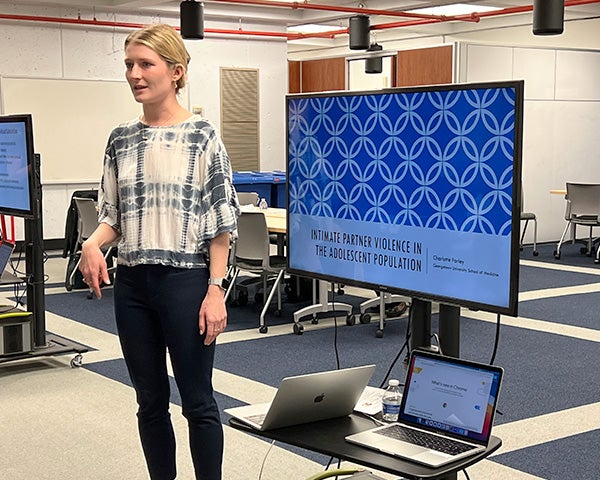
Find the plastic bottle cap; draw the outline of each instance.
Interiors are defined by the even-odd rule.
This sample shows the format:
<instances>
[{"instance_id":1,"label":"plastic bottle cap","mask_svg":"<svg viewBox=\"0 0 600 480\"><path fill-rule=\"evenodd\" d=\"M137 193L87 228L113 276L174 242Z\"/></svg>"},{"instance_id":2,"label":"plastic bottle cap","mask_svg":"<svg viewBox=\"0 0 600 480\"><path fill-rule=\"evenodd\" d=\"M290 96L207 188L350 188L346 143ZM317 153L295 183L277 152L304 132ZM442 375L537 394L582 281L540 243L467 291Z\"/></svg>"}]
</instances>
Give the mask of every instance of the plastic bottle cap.
<instances>
[{"instance_id":1,"label":"plastic bottle cap","mask_svg":"<svg viewBox=\"0 0 600 480\"><path fill-rule=\"evenodd\" d=\"M394 379L390 379L392 380L389 380L389 386L391 386L395 387L399 386L399 380Z\"/></svg>"}]
</instances>

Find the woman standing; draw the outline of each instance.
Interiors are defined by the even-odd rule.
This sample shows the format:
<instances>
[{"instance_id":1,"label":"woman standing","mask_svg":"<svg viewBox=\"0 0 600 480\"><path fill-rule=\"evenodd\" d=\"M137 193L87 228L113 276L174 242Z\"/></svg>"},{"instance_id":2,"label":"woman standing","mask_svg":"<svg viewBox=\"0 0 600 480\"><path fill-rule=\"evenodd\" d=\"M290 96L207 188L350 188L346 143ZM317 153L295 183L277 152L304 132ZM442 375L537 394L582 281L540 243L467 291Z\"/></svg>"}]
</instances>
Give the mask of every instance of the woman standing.
<instances>
[{"instance_id":1,"label":"woman standing","mask_svg":"<svg viewBox=\"0 0 600 480\"><path fill-rule=\"evenodd\" d=\"M99 227L83 245L80 269L85 280L100 298L100 284L109 282L107 267L100 248L118 240L118 263L114 289L116 322L124 357L137 396L139 433L151 479L168 480L176 478L175 439L169 412L169 381L166 358L168 351L182 402L183 414L188 421L190 446L197 479L220 480L223 451L223 431L212 387L212 372L216 337L226 328L227 316L224 300L225 277L231 237L235 234L239 207L231 179L231 167L224 147L214 127L201 117L190 112L177 102L177 93L185 84L190 57L180 36L170 25L156 24L131 33L125 41L126 77L136 101L143 105L143 115L138 119L123 124L112 130L106 149L99 201Z\"/></svg>"}]
</instances>

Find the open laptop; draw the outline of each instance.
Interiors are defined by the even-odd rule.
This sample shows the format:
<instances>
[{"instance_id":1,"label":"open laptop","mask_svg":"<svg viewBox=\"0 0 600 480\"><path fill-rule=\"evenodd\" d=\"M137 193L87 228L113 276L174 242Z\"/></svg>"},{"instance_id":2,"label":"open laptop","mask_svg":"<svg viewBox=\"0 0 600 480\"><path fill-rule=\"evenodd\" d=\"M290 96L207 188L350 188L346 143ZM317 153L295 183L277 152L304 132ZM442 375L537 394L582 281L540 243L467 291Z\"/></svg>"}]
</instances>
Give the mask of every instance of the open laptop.
<instances>
[{"instance_id":1,"label":"open laptop","mask_svg":"<svg viewBox=\"0 0 600 480\"><path fill-rule=\"evenodd\" d=\"M10 260L10 258L15 248L15 244L6 240L0 240L0 277L3 275Z\"/></svg>"},{"instance_id":2,"label":"open laptop","mask_svg":"<svg viewBox=\"0 0 600 480\"><path fill-rule=\"evenodd\" d=\"M488 445L497 404L503 372L502 368L416 350L411 357L397 423L390 424L347 436L347 441L433 467L438 467L477 453L485 449Z\"/></svg>"},{"instance_id":3,"label":"open laptop","mask_svg":"<svg viewBox=\"0 0 600 480\"><path fill-rule=\"evenodd\" d=\"M375 369L375 365L363 366L288 377L282 380L272 401L268 403L257 404L225 409L226 413L256 429L262 431L349 415L353 410Z\"/></svg>"}]
</instances>

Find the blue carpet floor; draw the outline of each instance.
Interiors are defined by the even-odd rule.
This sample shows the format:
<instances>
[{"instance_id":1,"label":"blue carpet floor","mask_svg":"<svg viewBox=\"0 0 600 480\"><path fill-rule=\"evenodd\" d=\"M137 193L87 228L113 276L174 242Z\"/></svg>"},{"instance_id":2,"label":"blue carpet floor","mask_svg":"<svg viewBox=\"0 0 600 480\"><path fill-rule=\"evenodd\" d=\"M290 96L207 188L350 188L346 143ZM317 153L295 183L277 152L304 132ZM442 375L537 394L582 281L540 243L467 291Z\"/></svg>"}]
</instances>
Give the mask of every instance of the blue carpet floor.
<instances>
[{"instance_id":1,"label":"blue carpet floor","mask_svg":"<svg viewBox=\"0 0 600 480\"><path fill-rule=\"evenodd\" d=\"M304 335L264 335L257 339L219 345L216 351L215 368L275 387L284 376L331 369L343 367L372 363L378 365L370 385L380 386L393 361L398 358L390 376L402 379L404 375L402 363L405 353L401 349L405 341L408 321L405 317L386 321L383 339L375 336L379 323L346 325L344 316L339 316L337 328L317 329L306 320ZM598 342L501 324L496 363L504 367L505 373L496 424L504 424L599 401L600 370L598 366ZM494 461L548 480L596 479L600 464L593 453L600 440L600 429L591 432L498 455ZM600 292L591 292L519 302L519 317L596 330L600 328L597 306L600 302ZM110 333L116 334L112 309L112 291L107 288L103 301L87 300L85 290L46 296L46 307L48 311L73 319ZM544 268L544 263L525 265L520 266L520 291L524 292L599 283L600 275ZM496 324L462 316L460 338L461 357L489 363L493 351ZM553 245L540 245L540 255L534 258L526 247L521 258L555 265L571 265L600 270L593 260L579 253L579 246L564 245L561 260L553 259ZM229 331L258 328L259 306L252 302L245 307L229 307ZM88 369L123 383L131 385L122 359L83 365ZM292 313L310 302L285 304L281 317L267 316L267 325L292 323ZM218 393L217 398L221 409L239 405L239 400ZM357 312L361 298L345 295L336 300L352 304ZM289 449L318 462L328 461L321 456L297 449ZM174 403L180 404L177 388L172 380L172 398ZM437 331L437 314L432 317L432 331ZM229 419L223 414L223 422Z\"/></svg>"}]
</instances>

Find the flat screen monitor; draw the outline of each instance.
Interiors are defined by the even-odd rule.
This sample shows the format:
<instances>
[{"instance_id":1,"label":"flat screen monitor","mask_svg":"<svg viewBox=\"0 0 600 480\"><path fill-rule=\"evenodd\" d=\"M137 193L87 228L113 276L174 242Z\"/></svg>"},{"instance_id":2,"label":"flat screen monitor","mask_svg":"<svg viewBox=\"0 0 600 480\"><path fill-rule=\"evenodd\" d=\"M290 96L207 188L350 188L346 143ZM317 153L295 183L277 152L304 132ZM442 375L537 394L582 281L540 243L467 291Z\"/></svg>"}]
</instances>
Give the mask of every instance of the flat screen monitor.
<instances>
[{"instance_id":1,"label":"flat screen monitor","mask_svg":"<svg viewBox=\"0 0 600 480\"><path fill-rule=\"evenodd\" d=\"M0 115L0 214L29 218L34 217L33 200L33 177L35 170L32 117L28 114L21 114L17 115Z\"/></svg>"},{"instance_id":2,"label":"flat screen monitor","mask_svg":"<svg viewBox=\"0 0 600 480\"><path fill-rule=\"evenodd\" d=\"M516 316L518 300L520 204L522 140L523 81L461 84L370 91L288 95L287 100L288 248L288 266L290 273L405 295L416 298Z\"/></svg>"}]
</instances>

